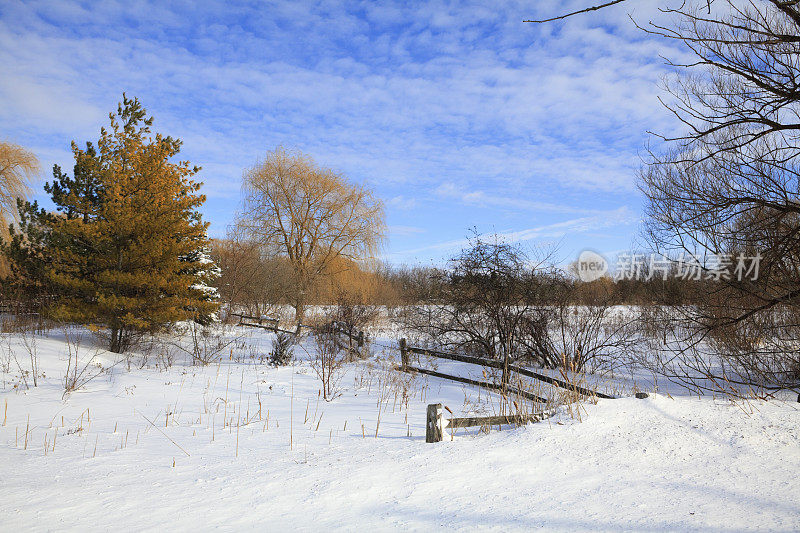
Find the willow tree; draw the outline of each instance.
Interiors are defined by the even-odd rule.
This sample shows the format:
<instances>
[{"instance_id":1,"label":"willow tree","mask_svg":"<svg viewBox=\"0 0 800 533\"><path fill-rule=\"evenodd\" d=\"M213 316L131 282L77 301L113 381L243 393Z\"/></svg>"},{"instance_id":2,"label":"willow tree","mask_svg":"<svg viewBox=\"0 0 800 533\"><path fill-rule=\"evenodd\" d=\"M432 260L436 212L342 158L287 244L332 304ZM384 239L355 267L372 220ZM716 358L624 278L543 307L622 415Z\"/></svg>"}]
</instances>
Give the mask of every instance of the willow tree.
<instances>
[{"instance_id":1,"label":"willow tree","mask_svg":"<svg viewBox=\"0 0 800 533\"><path fill-rule=\"evenodd\" d=\"M35 155L22 147L8 142L0 142L0 235L6 238L9 224L17 219L17 199L26 197L30 190L30 181L39 173L39 163Z\"/></svg>"},{"instance_id":2,"label":"willow tree","mask_svg":"<svg viewBox=\"0 0 800 533\"><path fill-rule=\"evenodd\" d=\"M316 164L310 156L278 147L244 173L243 180L244 204L238 222L241 228L260 244L265 252L285 256L292 267L296 286L292 300L298 327L304 316L309 291L322 276L332 274L338 259L345 258L354 261L363 261L373 257L383 241L385 228L383 204L368 187L350 182L341 174Z\"/></svg>"}]
</instances>

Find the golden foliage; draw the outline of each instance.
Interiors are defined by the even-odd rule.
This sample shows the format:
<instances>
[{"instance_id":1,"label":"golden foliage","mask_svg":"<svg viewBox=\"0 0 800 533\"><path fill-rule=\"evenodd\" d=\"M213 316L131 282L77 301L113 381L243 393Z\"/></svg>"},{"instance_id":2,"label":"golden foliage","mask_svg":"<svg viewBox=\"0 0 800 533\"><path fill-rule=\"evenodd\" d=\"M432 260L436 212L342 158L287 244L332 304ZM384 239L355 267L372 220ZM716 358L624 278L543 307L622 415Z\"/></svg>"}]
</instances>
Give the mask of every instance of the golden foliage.
<instances>
[{"instance_id":1,"label":"golden foliage","mask_svg":"<svg viewBox=\"0 0 800 533\"><path fill-rule=\"evenodd\" d=\"M399 301L399 294L393 285L372 268L365 268L353 261L343 258L339 258L333 262L329 273L320 277L314 287L312 301L321 304L335 304L342 294L346 294L363 303L374 304L391 304Z\"/></svg>"},{"instance_id":2,"label":"golden foliage","mask_svg":"<svg viewBox=\"0 0 800 533\"><path fill-rule=\"evenodd\" d=\"M245 171L243 180L244 208L238 220L239 227L269 255L280 254L287 258L295 273L298 286L293 303L298 320L302 319L304 305L310 291L320 276L336 274L339 260L361 261L375 257L382 243L385 229L383 205L367 187L349 182L342 174L317 165L310 156L279 147L267 154L266 158Z\"/></svg>"},{"instance_id":3,"label":"golden foliage","mask_svg":"<svg viewBox=\"0 0 800 533\"><path fill-rule=\"evenodd\" d=\"M212 239L212 258L221 269L222 273L216 284L219 289L221 298L230 309L246 310L249 315L274 314L277 306L294 303L298 289L295 273L286 255L272 256L262 254L259 245L232 232L226 239ZM373 305L398 305L401 301L401 295L395 283L387 277L386 273L373 265L367 268L351 260L340 257L333 261L330 270L322 273L309 288L306 297L308 304L336 304L343 293L363 303Z\"/></svg>"},{"instance_id":4,"label":"golden foliage","mask_svg":"<svg viewBox=\"0 0 800 533\"><path fill-rule=\"evenodd\" d=\"M16 202L17 198L25 198L30 192L30 186L33 179L38 175L40 168L38 160L34 154L15 144L0 141L0 226L0 234L3 238L8 236L8 225L17 218L17 209Z\"/></svg>"},{"instance_id":5,"label":"golden foliage","mask_svg":"<svg viewBox=\"0 0 800 533\"><path fill-rule=\"evenodd\" d=\"M181 141L159 135L149 135L149 118L137 129L135 119L145 114L136 100L125 100L117 116L111 115L111 129L102 129L96 166L85 165L95 173L101 195L99 202L74 194L66 195L66 210L85 215L59 218L55 228L59 241L69 245L56 247L49 277L64 295L53 309L55 318L81 321L100 320L111 329L111 351L123 351L133 332L155 330L171 322L212 315L218 306L205 287L215 275L216 268L200 254L208 245L207 226L196 211L206 198L198 192L201 185L190 179L199 169L184 161L174 163L169 160L179 152ZM76 162L90 156L72 143Z\"/></svg>"},{"instance_id":6,"label":"golden foliage","mask_svg":"<svg viewBox=\"0 0 800 533\"><path fill-rule=\"evenodd\" d=\"M22 147L13 143L0 141L0 238L6 240L9 236L9 225L18 220L17 199L27 197L30 192L30 184L40 171L39 162L35 155ZM5 278L10 272L8 261L5 257L0 257L0 277Z\"/></svg>"}]
</instances>

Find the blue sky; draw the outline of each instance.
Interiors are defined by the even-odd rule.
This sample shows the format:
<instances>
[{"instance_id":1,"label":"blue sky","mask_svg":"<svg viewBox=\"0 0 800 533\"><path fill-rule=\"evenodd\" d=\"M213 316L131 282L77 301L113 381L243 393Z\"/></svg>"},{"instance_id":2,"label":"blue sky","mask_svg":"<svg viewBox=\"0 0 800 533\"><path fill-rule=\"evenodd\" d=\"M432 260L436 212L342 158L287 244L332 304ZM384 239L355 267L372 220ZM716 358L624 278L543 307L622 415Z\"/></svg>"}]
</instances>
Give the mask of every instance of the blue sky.
<instances>
[{"instance_id":1,"label":"blue sky","mask_svg":"<svg viewBox=\"0 0 800 533\"><path fill-rule=\"evenodd\" d=\"M200 175L208 199L204 212L213 236L223 236L239 204L241 171L278 144L299 149L356 181L368 183L385 200L389 235L383 258L394 263L436 263L458 251L471 227L485 233L497 232L532 246L559 243L559 256L568 261L585 247L607 254L630 248L639 230L643 201L634 184L648 130L670 133L678 126L658 103L659 79L668 72L659 54L681 59L681 52L634 29L628 14L643 22L657 16L656 3L644 0L558 23L531 25L520 21L556 14L588 3L552 1L495 3L273 2L23 2L4 0L0 5L0 137L29 147L42 159L45 180L54 162L71 169L69 141L94 140L124 92L139 98L155 118L155 130L184 139L183 157L204 168Z\"/></svg>"}]
</instances>

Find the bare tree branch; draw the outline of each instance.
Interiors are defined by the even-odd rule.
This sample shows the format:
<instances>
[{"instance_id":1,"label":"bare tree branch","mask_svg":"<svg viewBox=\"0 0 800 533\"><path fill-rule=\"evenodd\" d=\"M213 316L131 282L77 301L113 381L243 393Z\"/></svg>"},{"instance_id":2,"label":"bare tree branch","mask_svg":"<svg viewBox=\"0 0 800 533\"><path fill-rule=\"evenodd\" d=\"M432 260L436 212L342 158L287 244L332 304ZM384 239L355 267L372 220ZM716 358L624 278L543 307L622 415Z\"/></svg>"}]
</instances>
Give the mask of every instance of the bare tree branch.
<instances>
[{"instance_id":1,"label":"bare tree branch","mask_svg":"<svg viewBox=\"0 0 800 533\"><path fill-rule=\"evenodd\" d=\"M562 20L572 16L580 14L594 11L598 10L624 2L625 0L613 0L603 4L592 6L587 8L551 18L540 20L523 20L523 22L528 23L543 23L550 22L558 20Z\"/></svg>"}]
</instances>

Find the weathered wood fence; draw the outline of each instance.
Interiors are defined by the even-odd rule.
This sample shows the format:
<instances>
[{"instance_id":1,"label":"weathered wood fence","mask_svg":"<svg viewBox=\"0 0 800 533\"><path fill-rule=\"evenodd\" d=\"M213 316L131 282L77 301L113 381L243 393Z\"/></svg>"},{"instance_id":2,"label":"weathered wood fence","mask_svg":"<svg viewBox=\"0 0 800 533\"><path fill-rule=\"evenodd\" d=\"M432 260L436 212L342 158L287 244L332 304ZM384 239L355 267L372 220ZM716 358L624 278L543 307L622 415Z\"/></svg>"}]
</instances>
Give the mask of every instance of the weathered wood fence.
<instances>
[{"instance_id":1,"label":"weathered wood fence","mask_svg":"<svg viewBox=\"0 0 800 533\"><path fill-rule=\"evenodd\" d=\"M359 351L365 346L365 338L366 336L364 331L359 330L355 332L350 331L350 328L343 327L339 324L334 322L333 325L334 331L339 334L346 336L349 340L352 347L352 342L355 342L357 347Z\"/></svg>"},{"instance_id":2,"label":"weathered wood fence","mask_svg":"<svg viewBox=\"0 0 800 533\"><path fill-rule=\"evenodd\" d=\"M583 396L607 399L613 399L614 396L595 391L513 364L506 364L501 361L480 357L443 352L422 347L410 346L405 338L400 338L399 345L401 360L400 371L422 374L503 392L513 396L518 396L535 402L548 403L547 399L513 385L506 379L500 384L489 381L478 380L444 373L410 365L410 354L423 355L497 369L506 372L513 372L575 393ZM277 332L294 333L279 329L279 320L275 318L231 313L231 316L240 317L239 325L261 328ZM346 336L352 345L354 341L360 352L367 342L364 330L353 331L334 322L333 327L336 333ZM310 327L305 324L300 327Z\"/></svg>"},{"instance_id":3,"label":"weathered wood fence","mask_svg":"<svg viewBox=\"0 0 800 533\"><path fill-rule=\"evenodd\" d=\"M263 329L274 332L295 335L296 331L283 330L279 327L280 323L279 319L265 316L256 316L234 313L230 313L230 316L239 317L238 325ZM301 324L301 326L306 327L308 326L305 326Z\"/></svg>"},{"instance_id":4,"label":"weathered wood fence","mask_svg":"<svg viewBox=\"0 0 800 533\"><path fill-rule=\"evenodd\" d=\"M279 319L263 316L255 316L236 313L230 313L230 316L239 317L239 325L254 327L272 330L276 330L279 324Z\"/></svg>"},{"instance_id":5,"label":"weathered wood fence","mask_svg":"<svg viewBox=\"0 0 800 533\"><path fill-rule=\"evenodd\" d=\"M510 384L508 378L511 372L550 384L586 397L592 396L612 400L614 396L595 391L516 365L482 357L450 353L408 345L406 338L400 338L399 345L402 364L396 369L405 372L422 374L493 390L500 391L504 394L525 398L532 401L546 404L549 400ZM477 417L460 417L444 418L442 403L428 405L426 425L426 442L439 442L443 440L444 430L471 427L487 427L507 425L520 425L539 422L554 415L554 408L530 414L504 415ZM504 383L497 383L448 374L411 365L411 354L422 355L442 359L460 362L503 371ZM275 318L231 313L231 316L240 317L239 325L261 328L279 332L279 320ZM356 331L336 323L332 323L333 331L348 338L351 345L355 342L359 352L366 344L364 331ZM302 324L301 327L311 327Z\"/></svg>"},{"instance_id":6,"label":"weathered wood fence","mask_svg":"<svg viewBox=\"0 0 800 533\"><path fill-rule=\"evenodd\" d=\"M230 316L239 317L238 325L259 328L277 332L290 333L296 333L291 331L283 330L279 328L280 321L276 318L264 316L258 316L235 313L230 313ZM365 340L366 336L364 331L360 331L352 332L338 324L334 323L333 326L335 333L347 336L351 344L354 342L360 351L365 345ZM313 327L306 324L300 324L300 327L311 328Z\"/></svg>"},{"instance_id":7,"label":"weathered wood fence","mask_svg":"<svg viewBox=\"0 0 800 533\"><path fill-rule=\"evenodd\" d=\"M461 362L518 374L562 388L583 396L595 396L599 398L613 399L613 396L590 390L562 380L536 372L520 366L480 357L442 352L421 347L409 346L406 339L402 338L399 342L401 357L401 364L398 370L423 374L494 390L500 390L507 394L519 396L536 402L547 403L548 400L508 383L500 384L452 375L411 365L411 354L424 355L437 358ZM555 408L531 414L505 415L478 417L462 417L444 418L442 403L427 405L426 442L441 442L446 428L485 427L508 425L519 425L538 422L555 415Z\"/></svg>"},{"instance_id":8,"label":"weathered wood fence","mask_svg":"<svg viewBox=\"0 0 800 533\"><path fill-rule=\"evenodd\" d=\"M520 425L539 422L555 415L555 409L551 409L537 413L522 415L504 415L480 417L464 417L444 418L443 407L441 403L427 405L426 438L426 443L439 442L443 440L444 430L448 428L453 429L471 427L487 427L507 425Z\"/></svg>"},{"instance_id":9,"label":"weathered wood fence","mask_svg":"<svg viewBox=\"0 0 800 533\"><path fill-rule=\"evenodd\" d=\"M472 356L442 352L425 348L409 346L405 338L401 338L399 343L401 354L401 371L420 373L451 380L489 388L499 391L503 385L450 375L410 365L410 354L418 354L432 357L468 363L485 367L503 370L505 365L502 361ZM514 364L509 364L507 368L511 371L523 376L542 381L555 386L587 397L594 396L605 399L611 399L615 397L599 392L590 390L562 380L536 372ZM531 394L526 391L521 391L511 385L506 385L507 390L512 394L518 394L534 401L546 402L547 400Z\"/></svg>"}]
</instances>

